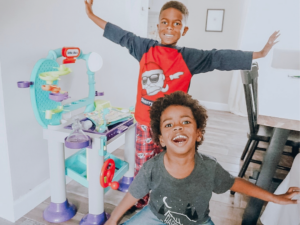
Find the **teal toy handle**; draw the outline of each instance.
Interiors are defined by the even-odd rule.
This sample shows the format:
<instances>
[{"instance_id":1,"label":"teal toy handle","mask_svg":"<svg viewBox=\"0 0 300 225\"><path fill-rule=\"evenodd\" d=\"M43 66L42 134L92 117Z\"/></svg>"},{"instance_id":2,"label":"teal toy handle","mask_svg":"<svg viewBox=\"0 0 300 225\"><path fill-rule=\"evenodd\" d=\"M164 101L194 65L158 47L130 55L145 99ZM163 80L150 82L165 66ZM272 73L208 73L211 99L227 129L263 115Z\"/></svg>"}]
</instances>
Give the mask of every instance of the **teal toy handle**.
<instances>
[{"instance_id":1,"label":"teal toy handle","mask_svg":"<svg viewBox=\"0 0 300 225\"><path fill-rule=\"evenodd\" d=\"M59 49L51 50L49 52L47 58L48 59L56 60L57 58L62 57L62 48L57 48Z\"/></svg>"},{"instance_id":2,"label":"teal toy handle","mask_svg":"<svg viewBox=\"0 0 300 225\"><path fill-rule=\"evenodd\" d=\"M62 57L62 48L58 48L60 49L53 50L56 54L57 58Z\"/></svg>"}]
</instances>

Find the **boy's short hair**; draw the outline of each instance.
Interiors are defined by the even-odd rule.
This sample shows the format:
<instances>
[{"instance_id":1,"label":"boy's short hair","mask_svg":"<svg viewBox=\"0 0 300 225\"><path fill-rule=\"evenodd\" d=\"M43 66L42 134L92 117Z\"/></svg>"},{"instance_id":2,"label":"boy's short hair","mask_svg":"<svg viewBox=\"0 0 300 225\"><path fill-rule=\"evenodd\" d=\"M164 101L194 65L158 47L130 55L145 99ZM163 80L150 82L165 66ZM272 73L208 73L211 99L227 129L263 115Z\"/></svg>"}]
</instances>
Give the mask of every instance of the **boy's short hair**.
<instances>
[{"instance_id":1,"label":"boy's short hair","mask_svg":"<svg viewBox=\"0 0 300 225\"><path fill-rule=\"evenodd\" d=\"M177 91L163 97L158 98L153 104L150 110L151 127L152 133L152 138L155 143L159 145L166 151L166 147L162 147L159 140L159 136L161 135L160 124L161 116L164 110L170 106L174 105L178 105L183 106L190 108L196 121L197 125L197 129L200 129L202 136L201 141L196 143L195 147L197 152L197 147L203 143L204 137L205 129L208 116L207 117L207 112L205 108L199 104L198 100L192 99L191 95L187 94L182 91Z\"/></svg>"},{"instance_id":2,"label":"boy's short hair","mask_svg":"<svg viewBox=\"0 0 300 225\"><path fill-rule=\"evenodd\" d=\"M186 23L189 15L189 12L187 8L183 3L176 1L168 1L170 2L166 2L162 7L159 14L160 16L162 12L163 11L167 9L172 8L179 10L183 15Z\"/></svg>"}]
</instances>

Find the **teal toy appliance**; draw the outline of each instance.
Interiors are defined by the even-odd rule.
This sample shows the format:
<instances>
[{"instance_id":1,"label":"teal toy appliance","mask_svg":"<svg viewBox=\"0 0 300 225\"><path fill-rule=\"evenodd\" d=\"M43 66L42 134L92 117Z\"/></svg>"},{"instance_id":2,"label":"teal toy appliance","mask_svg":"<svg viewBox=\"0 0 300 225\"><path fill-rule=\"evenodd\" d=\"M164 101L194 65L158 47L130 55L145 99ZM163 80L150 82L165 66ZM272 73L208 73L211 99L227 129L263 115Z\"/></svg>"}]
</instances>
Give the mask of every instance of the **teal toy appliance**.
<instances>
[{"instance_id":1,"label":"teal toy appliance","mask_svg":"<svg viewBox=\"0 0 300 225\"><path fill-rule=\"evenodd\" d=\"M34 67L31 76L30 81L21 81L17 84L19 88L29 88L30 92L32 107L37 121L43 128L43 136L48 142L48 146L51 188L51 203L44 211L44 220L58 224L71 219L75 215L77 211L76 207L66 198L66 175L84 186L88 188L89 202L89 213L83 217L80 223L82 225L103 225L107 219L107 215L104 210L104 194L111 188L108 186L102 187L100 183L100 177L105 161L114 162L114 172L104 173L103 179L109 177L113 187L118 187L120 184L119 190L126 192L133 179L134 174L135 140L135 126L133 116L124 119L110 124L106 123L104 117L104 122L97 131L87 127L82 127L82 124L90 124L90 122L83 123L88 119L81 114L76 116L75 120L66 121L62 123L62 115L84 107L84 113L91 113L97 109L105 115L108 105L105 101L95 105L95 97L104 95L95 91L95 84L94 75L102 66L102 59L100 55L94 52L84 54L80 48L74 47L66 47L49 51L47 57L39 60ZM86 98L76 100L64 105L64 101L69 98L69 92L60 89L58 82L73 71L67 65L70 63L76 63L77 60L85 60L87 69L87 80L89 87L89 92ZM119 159L111 153L122 145L125 145L125 152L124 156L125 160ZM78 149L80 150L65 160L65 147L73 149ZM61 57L65 57L61 66L56 60ZM114 174L114 176L108 176L107 174ZM119 181L119 185L115 182Z\"/></svg>"}]
</instances>

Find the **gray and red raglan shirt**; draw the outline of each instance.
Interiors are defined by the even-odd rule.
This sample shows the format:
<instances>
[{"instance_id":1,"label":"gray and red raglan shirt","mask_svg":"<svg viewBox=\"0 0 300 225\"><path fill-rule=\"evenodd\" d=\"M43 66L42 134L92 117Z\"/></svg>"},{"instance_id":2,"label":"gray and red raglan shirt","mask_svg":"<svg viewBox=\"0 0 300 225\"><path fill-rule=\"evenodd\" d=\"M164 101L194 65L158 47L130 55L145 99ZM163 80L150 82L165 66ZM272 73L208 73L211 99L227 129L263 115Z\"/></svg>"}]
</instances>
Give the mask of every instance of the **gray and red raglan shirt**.
<instances>
[{"instance_id":1,"label":"gray and red raglan shirt","mask_svg":"<svg viewBox=\"0 0 300 225\"><path fill-rule=\"evenodd\" d=\"M149 110L153 102L158 98L179 90L187 93L189 88L191 79L194 74L209 72L215 69L228 71L233 70L251 70L253 52L248 52L236 50L202 50L190 48L166 45L162 45L158 41L137 36L130 32L126 31L111 23L107 23L104 32L104 37L128 49L130 54L139 61L140 66L136 104L135 111L135 118L139 124L150 125L150 119Z\"/></svg>"}]
</instances>

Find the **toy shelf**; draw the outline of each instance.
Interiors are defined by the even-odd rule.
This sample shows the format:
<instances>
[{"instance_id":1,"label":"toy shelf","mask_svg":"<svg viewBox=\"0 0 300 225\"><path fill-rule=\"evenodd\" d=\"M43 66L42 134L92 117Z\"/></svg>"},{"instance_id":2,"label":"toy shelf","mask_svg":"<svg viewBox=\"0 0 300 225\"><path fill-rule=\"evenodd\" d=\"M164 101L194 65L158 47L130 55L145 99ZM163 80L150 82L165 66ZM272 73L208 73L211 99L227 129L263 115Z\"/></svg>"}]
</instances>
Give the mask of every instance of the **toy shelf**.
<instances>
[{"instance_id":1,"label":"toy shelf","mask_svg":"<svg viewBox=\"0 0 300 225\"><path fill-rule=\"evenodd\" d=\"M84 148L79 151L65 160L65 174L82 185L88 188L87 166L86 149ZM109 159L113 159L115 162L116 167L113 181L119 181L124 175L128 170L129 166L130 165L126 162L109 153L106 153L104 160L105 161ZM110 191L110 187L106 187L104 191L106 193L109 189ZM100 173L99 175L99 180L100 178Z\"/></svg>"}]
</instances>

